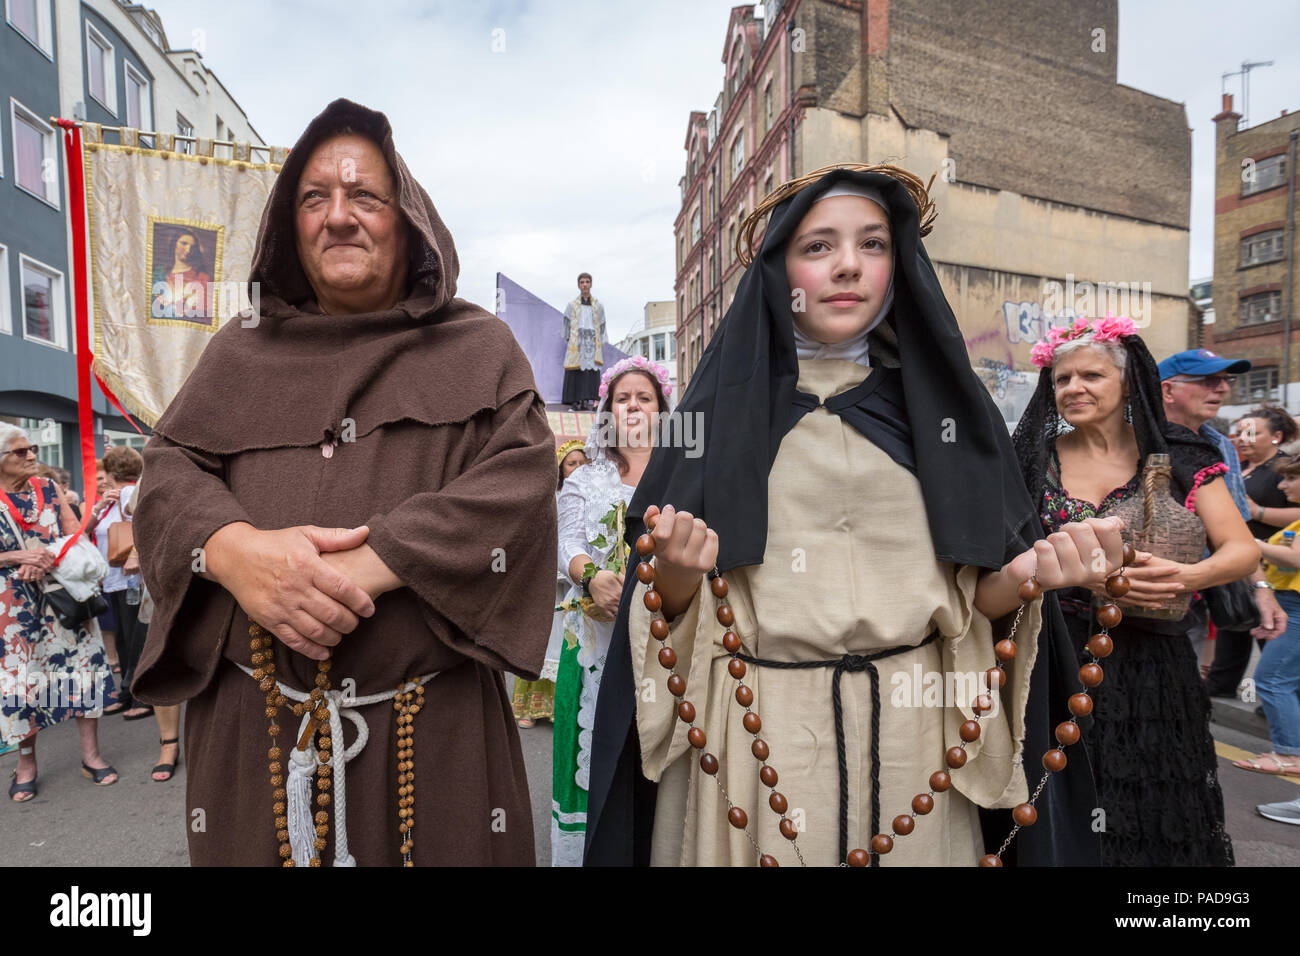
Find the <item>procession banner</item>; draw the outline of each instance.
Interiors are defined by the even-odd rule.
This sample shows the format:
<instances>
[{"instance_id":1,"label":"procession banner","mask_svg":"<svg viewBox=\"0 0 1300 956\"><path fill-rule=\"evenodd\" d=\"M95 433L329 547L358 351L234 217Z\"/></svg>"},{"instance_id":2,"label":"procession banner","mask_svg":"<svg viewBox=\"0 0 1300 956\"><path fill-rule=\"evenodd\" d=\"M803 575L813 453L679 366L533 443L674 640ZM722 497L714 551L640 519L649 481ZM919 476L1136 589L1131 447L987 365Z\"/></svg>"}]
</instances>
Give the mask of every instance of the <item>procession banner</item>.
<instances>
[{"instance_id":1,"label":"procession banner","mask_svg":"<svg viewBox=\"0 0 1300 956\"><path fill-rule=\"evenodd\" d=\"M236 144L237 160L173 151L173 137L122 130L120 144L103 143L97 126L83 124L83 155L88 236L87 271L93 308L93 368L106 394L152 427L186 379L212 335L228 321L255 321L259 293L247 284L262 212L286 151L270 149L271 163L251 163L248 144ZM136 146L142 139L153 140L159 148ZM210 140L199 143L210 153Z\"/></svg>"}]
</instances>

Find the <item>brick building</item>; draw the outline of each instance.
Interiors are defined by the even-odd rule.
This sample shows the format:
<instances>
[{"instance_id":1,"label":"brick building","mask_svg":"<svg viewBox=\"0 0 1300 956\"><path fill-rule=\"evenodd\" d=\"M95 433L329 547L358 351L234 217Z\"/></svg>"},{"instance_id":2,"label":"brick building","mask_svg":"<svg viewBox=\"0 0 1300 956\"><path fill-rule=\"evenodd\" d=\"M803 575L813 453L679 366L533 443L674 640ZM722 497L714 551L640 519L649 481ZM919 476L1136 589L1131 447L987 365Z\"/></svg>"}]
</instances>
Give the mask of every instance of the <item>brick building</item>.
<instances>
[{"instance_id":1,"label":"brick building","mask_svg":"<svg viewBox=\"0 0 1300 956\"><path fill-rule=\"evenodd\" d=\"M1033 386L1028 350L1047 324L1078 313L1133 315L1155 353L1167 353L1186 347L1191 138L1183 106L1117 83L1117 1L1092 0L1066 5L1048 0L971 0L939 6L919 0L786 0L732 8L723 44L724 86L711 111L691 112L684 143L687 160L676 230L678 375L685 383L732 297L741 271L733 250L737 226L761 198L784 180L835 161L896 162L927 180L937 174L932 191L940 216L926 244L973 356L1009 421L1017 417Z\"/></svg>"},{"instance_id":2,"label":"brick building","mask_svg":"<svg viewBox=\"0 0 1300 956\"><path fill-rule=\"evenodd\" d=\"M1286 335L1300 282L1294 268L1294 205L1296 148L1300 133L1300 113L1283 113L1280 117L1245 129L1237 128L1242 116L1233 110L1232 95L1224 94L1222 111L1216 117L1215 237L1213 291L1214 323L1205 326L1205 345L1222 354L1251 359L1254 369L1238 378L1226 414L1240 413L1259 400L1283 400L1282 384L1287 382L1287 405L1293 412L1300 408L1300 338L1292 327L1290 367L1286 365Z\"/></svg>"}]
</instances>

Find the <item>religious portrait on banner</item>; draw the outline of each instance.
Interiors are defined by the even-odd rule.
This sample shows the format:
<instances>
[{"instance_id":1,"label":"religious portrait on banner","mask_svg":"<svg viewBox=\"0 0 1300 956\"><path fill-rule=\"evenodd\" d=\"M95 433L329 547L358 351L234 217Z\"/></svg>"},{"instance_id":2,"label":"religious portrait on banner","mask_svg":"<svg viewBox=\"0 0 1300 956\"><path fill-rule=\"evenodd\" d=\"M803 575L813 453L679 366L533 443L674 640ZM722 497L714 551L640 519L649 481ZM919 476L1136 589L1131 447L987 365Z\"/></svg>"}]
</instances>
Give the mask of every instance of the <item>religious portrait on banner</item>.
<instances>
[{"instance_id":1,"label":"religious portrait on banner","mask_svg":"<svg viewBox=\"0 0 1300 956\"><path fill-rule=\"evenodd\" d=\"M149 323L200 327L213 332L219 327L214 277L221 273L221 260L225 226L150 216L148 220L147 249L150 312Z\"/></svg>"}]
</instances>

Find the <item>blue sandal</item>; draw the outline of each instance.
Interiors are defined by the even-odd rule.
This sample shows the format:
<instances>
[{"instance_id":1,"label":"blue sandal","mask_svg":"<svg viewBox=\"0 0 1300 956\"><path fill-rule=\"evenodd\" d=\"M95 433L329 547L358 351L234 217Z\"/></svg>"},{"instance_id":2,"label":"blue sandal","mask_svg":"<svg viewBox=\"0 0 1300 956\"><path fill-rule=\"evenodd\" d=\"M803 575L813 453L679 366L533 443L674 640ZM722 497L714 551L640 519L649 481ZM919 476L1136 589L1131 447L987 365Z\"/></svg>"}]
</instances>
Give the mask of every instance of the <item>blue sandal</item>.
<instances>
[{"instance_id":1,"label":"blue sandal","mask_svg":"<svg viewBox=\"0 0 1300 956\"><path fill-rule=\"evenodd\" d=\"M104 782L107 777L117 775L117 771L111 765L104 768L90 768L83 760L82 765L83 774L89 779L92 779L96 786L109 786L118 781L116 779L108 782Z\"/></svg>"},{"instance_id":2,"label":"blue sandal","mask_svg":"<svg viewBox=\"0 0 1300 956\"><path fill-rule=\"evenodd\" d=\"M15 769L11 774L13 781L8 791L9 799L13 802L23 803L32 800L37 794L37 782L35 777L30 781L19 784L16 779L17 772ZM28 794L32 795L19 800L13 799L20 794Z\"/></svg>"}]
</instances>

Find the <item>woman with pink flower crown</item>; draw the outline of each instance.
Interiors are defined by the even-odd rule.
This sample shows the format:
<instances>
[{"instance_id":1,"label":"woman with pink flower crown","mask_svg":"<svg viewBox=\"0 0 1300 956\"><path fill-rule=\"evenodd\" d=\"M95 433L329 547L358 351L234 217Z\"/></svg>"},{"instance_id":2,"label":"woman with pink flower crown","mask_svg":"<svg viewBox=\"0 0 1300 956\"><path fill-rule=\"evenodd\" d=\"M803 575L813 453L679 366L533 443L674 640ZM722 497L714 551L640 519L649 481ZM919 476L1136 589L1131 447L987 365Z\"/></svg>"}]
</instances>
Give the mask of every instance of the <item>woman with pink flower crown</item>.
<instances>
[{"instance_id":1,"label":"woman with pink flower crown","mask_svg":"<svg viewBox=\"0 0 1300 956\"><path fill-rule=\"evenodd\" d=\"M1126 611L1122 622L1110 631L1114 650L1104 661L1104 683L1097 689L1091 723L1080 721L1094 772L1102 830L1102 864L1108 866L1230 866L1233 862L1209 725L1210 705L1187 634L1190 620L1143 616L1143 610L1165 607L1171 598L1238 579L1257 566L1258 551L1220 476L1228 470L1217 450L1204 438L1165 418L1157 368L1131 319L1109 316L1054 329L1031 350L1031 360L1042 369L1038 386L1015 432L1014 441L1025 479L1049 540L1064 524L1123 511L1125 500L1142 497L1144 465L1152 453L1169 456L1169 490L1176 503L1197 515L1204 527L1210 553L1195 563L1181 563L1140 550L1137 564L1124 572L1132 587L1117 603ZM1089 642L1096 589L1061 591L1059 601L1076 648ZM1081 651L1080 665L1091 659Z\"/></svg>"},{"instance_id":2,"label":"woman with pink flower crown","mask_svg":"<svg viewBox=\"0 0 1300 956\"><path fill-rule=\"evenodd\" d=\"M627 551L623 538L625 514L655 444L661 417L667 415L672 387L667 369L641 356L632 356L613 365L602 375L597 413L584 450L590 462L575 469L564 483L557 500L559 519L559 565L573 584L560 609L564 611L563 639L555 692L553 748L552 865L582 866L585 836L592 736L598 693L625 579Z\"/></svg>"}]
</instances>

